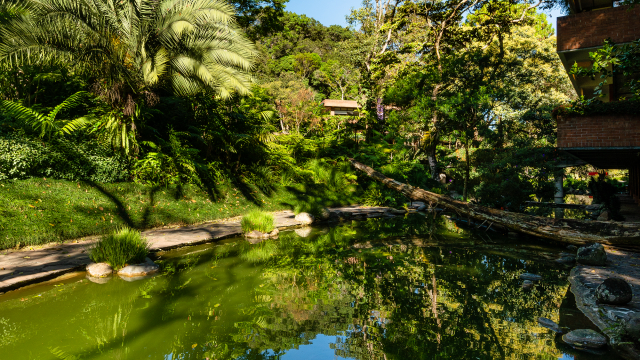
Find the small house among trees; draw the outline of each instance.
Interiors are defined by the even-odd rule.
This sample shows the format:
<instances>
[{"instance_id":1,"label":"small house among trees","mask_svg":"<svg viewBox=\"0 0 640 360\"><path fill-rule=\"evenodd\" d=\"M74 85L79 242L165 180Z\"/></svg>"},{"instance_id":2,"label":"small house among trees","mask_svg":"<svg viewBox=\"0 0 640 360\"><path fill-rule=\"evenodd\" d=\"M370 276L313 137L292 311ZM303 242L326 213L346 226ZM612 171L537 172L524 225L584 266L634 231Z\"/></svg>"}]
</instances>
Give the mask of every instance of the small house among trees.
<instances>
[{"instance_id":1,"label":"small house among trees","mask_svg":"<svg viewBox=\"0 0 640 360\"><path fill-rule=\"evenodd\" d=\"M331 116L338 115L348 115L352 116L354 115L358 115L358 110L360 107L356 101L344 100L334 100L326 99L321 103L324 107L326 112L329 112Z\"/></svg>"}]
</instances>

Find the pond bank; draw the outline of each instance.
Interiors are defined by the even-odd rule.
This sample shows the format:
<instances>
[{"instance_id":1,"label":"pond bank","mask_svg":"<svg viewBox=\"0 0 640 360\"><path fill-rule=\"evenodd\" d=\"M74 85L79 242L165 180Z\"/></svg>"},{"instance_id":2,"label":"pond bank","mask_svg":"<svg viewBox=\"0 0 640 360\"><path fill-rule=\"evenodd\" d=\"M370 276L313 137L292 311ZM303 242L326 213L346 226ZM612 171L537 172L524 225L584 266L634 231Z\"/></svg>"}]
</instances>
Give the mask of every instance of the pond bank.
<instances>
[{"instance_id":1,"label":"pond bank","mask_svg":"<svg viewBox=\"0 0 640 360\"><path fill-rule=\"evenodd\" d=\"M17 250L8 250L0 251L0 293L12 290L32 284L49 280L69 272L82 269L91 262L88 255L88 248L100 237L95 236L59 244L51 244L36 248ZM185 246L196 245L236 236L241 235L240 216L220 221L188 226L168 228L157 228L142 232L149 242L152 253ZM329 209L333 212L341 212L345 218L355 218L382 217L391 208L381 207L368 207L351 206ZM295 214L291 211L274 212L276 225L280 229L284 229L304 225L300 222L295 220Z\"/></svg>"},{"instance_id":2,"label":"pond bank","mask_svg":"<svg viewBox=\"0 0 640 360\"><path fill-rule=\"evenodd\" d=\"M640 351L630 343L626 343L622 338L624 328L622 324L631 313L640 313L640 254L610 247L606 247L607 257L607 266L603 267L578 264L572 269L569 279L571 284L571 290L575 296L577 307L605 334L609 337L611 346L623 357L629 359L640 359ZM632 288L633 298L631 302L623 306L616 306L596 303L595 290L604 280L611 277L617 277L626 280Z\"/></svg>"}]
</instances>

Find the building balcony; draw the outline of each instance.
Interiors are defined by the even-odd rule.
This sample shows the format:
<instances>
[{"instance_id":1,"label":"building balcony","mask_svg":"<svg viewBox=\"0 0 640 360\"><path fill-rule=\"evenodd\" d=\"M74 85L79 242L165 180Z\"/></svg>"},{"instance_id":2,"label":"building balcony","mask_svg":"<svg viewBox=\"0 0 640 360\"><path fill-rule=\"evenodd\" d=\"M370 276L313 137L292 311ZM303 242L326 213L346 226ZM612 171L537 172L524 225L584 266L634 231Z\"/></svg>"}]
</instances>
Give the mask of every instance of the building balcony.
<instances>
[{"instance_id":1,"label":"building balcony","mask_svg":"<svg viewBox=\"0 0 640 360\"><path fill-rule=\"evenodd\" d=\"M640 116L636 115L599 114L597 115L575 115L561 116L557 117L558 133L557 148L601 169L627 169L637 167L640 163Z\"/></svg>"},{"instance_id":2,"label":"building balcony","mask_svg":"<svg viewBox=\"0 0 640 360\"><path fill-rule=\"evenodd\" d=\"M627 6L613 7L614 3L610 0L574 0L571 7L577 13L557 18L557 52L568 73L575 63L582 67L591 67L589 53L597 50L607 38L618 44L629 43L640 38L640 6L631 7ZM579 96L593 97L593 91L602 79L579 78L570 74L570 79ZM611 78L606 80L609 85L603 89L604 96L601 100L607 102L616 100L621 95L619 89L622 84L620 79Z\"/></svg>"},{"instance_id":3,"label":"building balcony","mask_svg":"<svg viewBox=\"0 0 640 360\"><path fill-rule=\"evenodd\" d=\"M628 43L640 38L640 6L630 8L626 5L621 7L612 7L573 14L566 16L557 18L557 52L561 53L573 51L600 47L606 39L610 38L615 43Z\"/></svg>"}]
</instances>

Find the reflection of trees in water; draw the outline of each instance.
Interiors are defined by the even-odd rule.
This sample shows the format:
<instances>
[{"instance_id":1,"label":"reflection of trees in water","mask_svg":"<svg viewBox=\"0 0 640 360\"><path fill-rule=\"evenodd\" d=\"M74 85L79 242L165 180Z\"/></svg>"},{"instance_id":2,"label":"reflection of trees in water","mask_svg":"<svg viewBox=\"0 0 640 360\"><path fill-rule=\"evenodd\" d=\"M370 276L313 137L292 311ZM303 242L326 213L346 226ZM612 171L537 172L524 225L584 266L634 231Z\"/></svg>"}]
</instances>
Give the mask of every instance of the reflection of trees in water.
<instances>
[{"instance_id":1,"label":"reflection of trees in water","mask_svg":"<svg viewBox=\"0 0 640 360\"><path fill-rule=\"evenodd\" d=\"M539 251L532 253L479 239L440 217L414 217L404 219L372 219L328 229L314 238L301 238L291 232L257 245L240 242L200 250L164 261L164 275L134 284L114 280L100 288L76 283L25 302L17 300L0 304L0 323L10 344L20 341L16 331L36 333L41 325L13 320L6 311L16 314L45 309L57 309L68 314L69 334L59 338L78 339L77 344L53 343L66 353L82 358L133 358L150 352L141 341L150 340L149 333L160 338L161 348L153 349L153 355L168 354L181 359L275 359L289 350L309 343L320 334L338 337L332 346L338 356L358 359L515 358L557 358L558 353L550 335L535 323L537 315L557 320L557 308L567 289L565 282L558 279L560 272L545 265ZM543 275L545 279L538 287L524 296L517 275L524 270ZM50 326L56 317L46 318ZM82 307L72 309L75 301Z\"/></svg>"},{"instance_id":2,"label":"reflection of trees in water","mask_svg":"<svg viewBox=\"0 0 640 360\"><path fill-rule=\"evenodd\" d=\"M317 334L342 335L344 339L333 345L338 356L365 359L504 358L557 358L559 353L547 331L539 327L535 320L539 316L557 319L557 310L567 287L565 282L557 281L560 271L548 268L541 263L532 263L468 249L424 248L401 245L359 251L351 247L353 239L373 239L396 233L396 227L390 221L369 221L363 237L362 225L338 227L312 241L289 235L242 250L243 258L256 262L262 261L267 264L264 275L267 285L257 290L257 299L265 300L256 304L254 320L235 325L244 330L233 340L242 341L244 334L253 334L248 345L255 349L289 349L305 344ZM543 275L546 280L537 288L525 295L516 277L524 269ZM418 235L434 226L423 222L408 229Z\"/></svg>"}]
</instances>

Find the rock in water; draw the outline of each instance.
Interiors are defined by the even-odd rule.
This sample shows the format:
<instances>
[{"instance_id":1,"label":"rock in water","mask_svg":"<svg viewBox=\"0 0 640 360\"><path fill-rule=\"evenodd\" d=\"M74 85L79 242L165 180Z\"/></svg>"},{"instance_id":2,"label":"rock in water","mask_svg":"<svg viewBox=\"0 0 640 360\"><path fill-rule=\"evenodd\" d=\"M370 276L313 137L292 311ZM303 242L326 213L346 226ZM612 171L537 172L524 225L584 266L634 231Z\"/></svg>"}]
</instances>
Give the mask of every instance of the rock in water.
<instances>
[{"instance_id":1,"label":"rock in water","mask_svg":"<svg viewBox=\"0 0 640 360\"><path fill-rule=\"evenodd\" d=\"M524 273L520 275L519 278L523 280L538 281L542 279L542 276L534 274L528 273Z\"/></svg>"},{"instance_id":2,"label":"rock in water","mask_svg":"<svg viewBox=\"0 0 640 360\"><path fill-rule=\"evenodd\" d=\"M556 333L563 333L563 331L558 324L557 324L553 321L547 318L541 317L539 317L538 320L539 325L555 332Z\"/></svg>"},{"instance_id":3,"label":"rock in water","mask_svg":"<svg viewBox=\"0 0 640 360\"><path fill-rule=\"evenodd\" d=\"M630 285L624 280L620 278L608 278L601 284L600 284L596 290L596 298L598 302L603 304L622 305L629 303L632 299L633 295Z\"/></svg>"},{"instance_id":4,"label":"rock in water","mask_svg":"<svg viewBox=\"0 0 640 360\"><path fill-rule=\"evenodd\" d=\"M107 277L113 273L113 269L109 264L105 263L92 263L88 265L87 264L86 270L89 276L97 278Z\"/></svg>"},{"instance_id":5,"label":"rock in water","mask_svg":"<svg viewBox=\"0 0 640 360\"><path fill-rule=\"evenodd\" d=\"M573 245L569 245L568 244L567 249L574 252L578 249L577 246Z\"/></svg>"},{"instance_id":6,"label":"rock in water","mask_svg":"<svg viewBox=\"0 0 640 360\"><path fill-rule=\"evenodd\" d=\"M305 212L302 212L295 216L295 220L303 224L311 224L314 222L314 218L313 215L310 214Z\"/></svg>"},{"instance_id":7,"label":"rock in water","mask_svg":"<svg viewBox=\"0 0 640 360\"><path fill-rule=\"evenodd\" d=\"M525 280L522 285L522 288L526 290L531 289L534 285L533 281L527 280Z\"/></svg>"},{"instance_id":8,"label":"rock in water","mask_svg":"<svg viewBox=\"0 0 640 360\"><path fill-rule=\"evenodd\" d=\"M312 232L312 228L310 227L306 227L302 228L296 229L293 231L299 236L303 238L305 238L309 236Z\"/></svg>"},{"instance_id":9,"label":"rock in water","mask_svg":"<svg viewBox=\"0 0 640 360\"><path fill-rule=\"evenodd\" d=\"M572 265L576 261L575 257L568 256L564 256L560 258L555 260L557 263L562 264Z\"/></svg>"},{"instance_id":10,"label":"rock in water","mask_svg":"<svg viewBox=\"0 0 640 360\"><path fill-rule=\"evenodd\" d=\"M610 215L608 211L604 211L598 216L597 220L600 221L609 221L610 219Z\"/></svg>"},{"instance_id":11,"label":"rock in water","mask_svg":"<svg viewBox=\"0 0 640 360\"><path fill-rule=\"evenodd\" d=\"M606 264L607 256L603 245L597 243L587 247L582 247L578 249L576 259L578 263L586 265L601 266L605 266Z\"/></svg>"},{"instance_id":12,"label":"rock in water","mask_svg":"<svg viewBox=\"0 0 640 360\"><path fill-rule=\"evenodd\" d=\"M636 341L640 338L640 313L635 313L631 315L630 315L625 325L625 330L627 335L632 339Z\"/></svg>"},{"instance_id":13,"label":"rock in water","mask_svg":"<svg viewBox=\"0 0 640 360\"><path fill-rule=\"evenodd\" d=\"M326 208L322 208L324 209L321 209L318 215L321 220L328 220L331 218L332 214L330 210Z\"/></svg>"},{"instance_id":14,"label":"rock in water","mask_svg":"<svg viewBox=\"0 0 640 360\"><path fill-rule=\"evenodd\" d=\"M133 265L129 265L123 268L118 271L118 275L126 277L137 277L150 275L155 273L159 271L159 266L154 263L148 257L145 263Z\"/></svg>"},{"instance_id":15,"label":"rock in water","mask_svg":"<svg viewBox=\"0 0 640 360\"><path fill-rule=\"evenodd\" d=\"M562 340L567 343L574 346L579 347L591 349L598 349L604 347L607 343L606 338L602 335L593 330L589 329L577 329L579 330L574 330L562 336Z\"/></svg>"}]
</instances>

